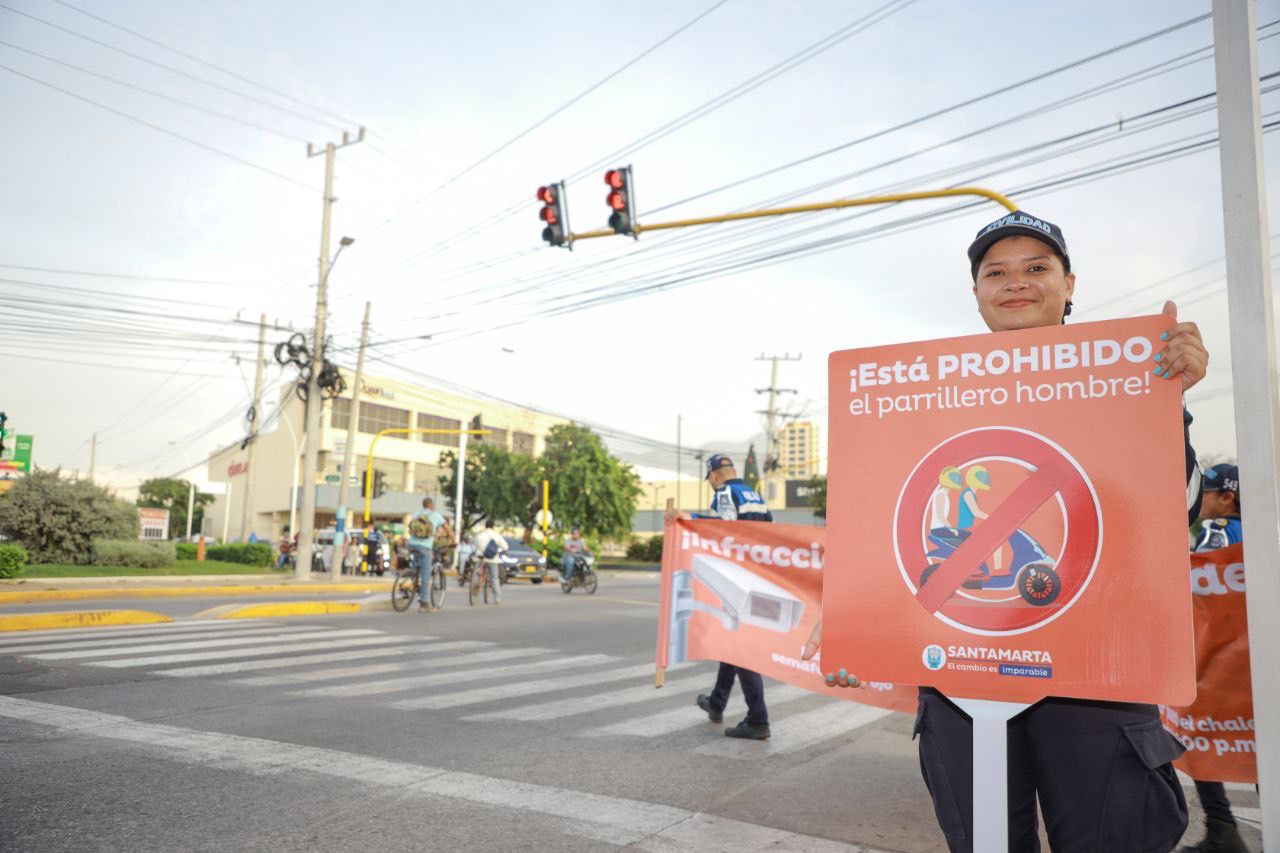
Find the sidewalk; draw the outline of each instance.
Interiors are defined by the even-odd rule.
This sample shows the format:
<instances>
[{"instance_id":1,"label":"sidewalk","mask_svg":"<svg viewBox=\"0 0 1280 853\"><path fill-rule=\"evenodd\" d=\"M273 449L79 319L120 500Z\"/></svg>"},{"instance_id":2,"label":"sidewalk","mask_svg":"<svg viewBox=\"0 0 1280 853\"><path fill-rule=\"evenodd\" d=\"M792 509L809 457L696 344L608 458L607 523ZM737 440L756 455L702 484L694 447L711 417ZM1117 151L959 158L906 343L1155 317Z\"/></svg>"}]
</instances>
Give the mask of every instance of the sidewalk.
<instances>
[{"instance_id":1,"label":"sidewalk","mask_svg":"<svg viewBox=\"0 0 1280 853\"><path fill-rule=\"evenodd\" d=\"M318 578L299 581L291 575L267 574L263 575L214 575L153 577L139 576L118 577L9 579L0 582L0 604L24 604L68 600L152 598L167 597L232 597L250 595L317 593L321 594L374 592L385 590L393 581L392 576L341 576L335 580L323 575Z\"/></svg>"}]
</instances>

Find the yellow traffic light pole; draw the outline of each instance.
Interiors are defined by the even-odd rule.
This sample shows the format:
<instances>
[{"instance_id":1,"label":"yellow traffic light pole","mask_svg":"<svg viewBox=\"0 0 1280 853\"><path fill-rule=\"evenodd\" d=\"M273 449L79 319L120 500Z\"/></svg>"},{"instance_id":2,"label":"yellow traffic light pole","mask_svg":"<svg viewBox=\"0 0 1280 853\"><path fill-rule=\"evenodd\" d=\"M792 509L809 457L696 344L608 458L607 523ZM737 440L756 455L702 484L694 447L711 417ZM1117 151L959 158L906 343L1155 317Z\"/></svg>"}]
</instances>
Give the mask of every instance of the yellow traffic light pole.
<instances>
[{"instance_id":1,"label":"yellow traffic light pole","mask_svg":"<svg viewBox=\"0 0 1280 853\"><path fill-rule=\"evenodd\" d=\"M957 187L841 200L708 216L647 225L635 223L634 230L636 234L645 232L787 215L801 213L958 196L979 196L1000 204L1010 211L1017 211L1016 205L1002 194L981 187ZM568 242L616 235L611 227L570 235Z\"/></svg>"},{"instance_id":2,"label":"yellow traffic light pole","mask_svg":"<svg viewBox=\"0 0 1280 853\"><path fill-rule=\"evenodd\" d=\"M436 434L459 435L465 433L469 435L490 435L492 430L463 430L420 428L388 428L378 432L371 441L368 455L364 482L366 486L365 491L365 502L363 519L366 529L371 519L372 479L373 461L375 457L374 452L378 441L385 435L402 434Z\"/></svg>"}]
</instances>

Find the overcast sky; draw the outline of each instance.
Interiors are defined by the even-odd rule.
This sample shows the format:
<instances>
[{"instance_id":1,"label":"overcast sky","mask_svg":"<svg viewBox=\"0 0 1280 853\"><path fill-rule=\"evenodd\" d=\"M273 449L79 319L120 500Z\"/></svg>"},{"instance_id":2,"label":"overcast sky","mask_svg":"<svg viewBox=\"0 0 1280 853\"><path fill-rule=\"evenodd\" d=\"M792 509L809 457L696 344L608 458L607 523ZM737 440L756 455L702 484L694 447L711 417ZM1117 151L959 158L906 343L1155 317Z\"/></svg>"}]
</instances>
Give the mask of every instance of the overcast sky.
<instances>
[{"instance_id":1,"label":"overcast sky","mask_svg":"<svg viewBox=\"0 0 1280 853\"><path fill-rule=\"evenodd\" d=\"M55 0L3 0L0 18L0 111L5 117L0 214L0 404L19 431L34 433L37 465L87 469L90 434L99 431L98 474L119 486L175 472L243 433L260 312L282 326L308 327L313 317L324 158L306 158L306 142L324 143L364 124L368 138L338 153L333 235L357 238L332 272L331 326L342 363L352 364L364 300L373 301L374 373L430 377L670 443L681 413L686 444L745 439L758 432L768 369L758 354L804 354L780 369L791 409L824 421L826 355L836 349L980 332L964 251L975 230L1001 212L990 203L954 211L954 200L579 243L572 253L541 246L536 186L583 173L569 185L571 223L579 231L604 225L604 168L633 163L642 222L769 205L974 182L1001 191L1065 230L1077 274L1077 320L1155 313L1171 294L1202 327L1212 356L1209 377L1189 397L1202 454L1234 454L1216 124L1211 98L1214 87L1210 22L1192 24L1001 94L928 116L1208 13L1207 1L980 4L958 0L656 2L651 4L373 2L278 0L269 3L72 0L100 21ZM1278 26L1261 29L1260 72L1280 71ZM676 202L834 148L834 152L681 204ZM1280 0L1257 4L1259 27L1280 18ZM1280 106L1264 80L1263 119ZM1274 168L1267 170L1269 197L1280 197ZM1268 159L1276 161L1276 135L1265 135Z\"/></svg>"}]
</instances>

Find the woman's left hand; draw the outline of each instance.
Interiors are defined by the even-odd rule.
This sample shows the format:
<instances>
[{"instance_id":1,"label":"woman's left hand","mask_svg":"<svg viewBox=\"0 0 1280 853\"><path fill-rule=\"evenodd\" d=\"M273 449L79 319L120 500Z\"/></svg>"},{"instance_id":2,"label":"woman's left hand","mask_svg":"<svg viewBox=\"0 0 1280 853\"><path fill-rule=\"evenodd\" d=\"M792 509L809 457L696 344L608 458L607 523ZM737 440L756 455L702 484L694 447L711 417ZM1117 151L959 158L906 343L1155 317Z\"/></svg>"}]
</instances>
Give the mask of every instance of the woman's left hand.
<instances>
[{"instance_id":1,"label":"woman's left hand","mask_svg":"<svg viewBox=\"0 0 1280 853\"><path fill-rule=\"evenodd\" d=\"M1184 393L1205 378L1209 357L1197 325L1192 322L1180 322L1170 327L1161 337L1166 343L1165 347L1156 354L1155 375L1165 379L1180 378ZM1177 320L1177 305L1171 300L1166 302L1162 312Z\"/></svg>"}]
</instances>

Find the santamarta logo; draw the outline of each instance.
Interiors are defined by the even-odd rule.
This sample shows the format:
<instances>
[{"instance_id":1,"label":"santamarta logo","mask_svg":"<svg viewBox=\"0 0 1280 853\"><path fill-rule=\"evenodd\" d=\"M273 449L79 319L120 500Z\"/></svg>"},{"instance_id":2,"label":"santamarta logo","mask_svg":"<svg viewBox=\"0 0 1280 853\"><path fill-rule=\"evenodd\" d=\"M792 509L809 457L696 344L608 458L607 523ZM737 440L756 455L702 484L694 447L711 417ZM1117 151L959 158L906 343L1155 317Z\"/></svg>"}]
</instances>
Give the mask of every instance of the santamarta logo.
<instances>
[{"instance_id":1,"label":"santamarta logo","mask_svg":"<svg viewBox=\"0 0 1280 853\"><path fill-rule=\"evenodd\" d=\"M922 661L926 668L932 671L937 671L943 668L946 662L947 656L943 648L936 644L927 645L922 654Z\"/></svg>"},{"instance_id":2,"label":"santamarta logo","mask_svg":"<svg viewBox=\"0 0 1280 853\"><path fill-rule=\"evenodd\" d=\"M1012 676L1044 678L1052 678L1052 668L1047 666L1030 666L1001 664L998 668L999 674L1003 675Z\"/></svg>"}]
</instances>

